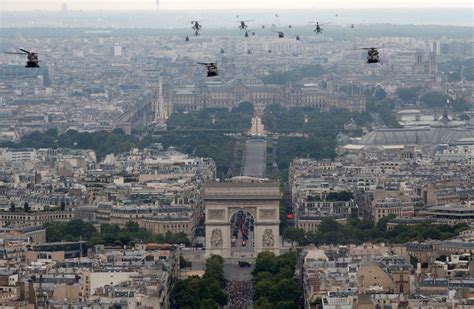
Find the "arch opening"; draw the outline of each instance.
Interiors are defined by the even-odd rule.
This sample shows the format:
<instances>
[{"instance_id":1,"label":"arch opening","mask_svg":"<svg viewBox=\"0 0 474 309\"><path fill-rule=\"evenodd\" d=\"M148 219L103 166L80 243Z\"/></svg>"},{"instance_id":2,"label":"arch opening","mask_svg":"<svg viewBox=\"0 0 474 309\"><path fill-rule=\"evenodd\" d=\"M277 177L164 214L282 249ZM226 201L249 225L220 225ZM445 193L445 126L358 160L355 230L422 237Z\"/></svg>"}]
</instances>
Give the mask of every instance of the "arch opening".
<instances>
[{"instance_id":1,"label":"arch opening","mask_svg":"<svg viewBox=\"0 0 474 309\"><path fill-rule=\"evenodd\" d=\"M239 210L233 214L230 218L230 253L231 257L240 258L250 258L254 256L255 244L255 219L253 215L249 212L244 210Z\"/></svg>"}]
</instances>

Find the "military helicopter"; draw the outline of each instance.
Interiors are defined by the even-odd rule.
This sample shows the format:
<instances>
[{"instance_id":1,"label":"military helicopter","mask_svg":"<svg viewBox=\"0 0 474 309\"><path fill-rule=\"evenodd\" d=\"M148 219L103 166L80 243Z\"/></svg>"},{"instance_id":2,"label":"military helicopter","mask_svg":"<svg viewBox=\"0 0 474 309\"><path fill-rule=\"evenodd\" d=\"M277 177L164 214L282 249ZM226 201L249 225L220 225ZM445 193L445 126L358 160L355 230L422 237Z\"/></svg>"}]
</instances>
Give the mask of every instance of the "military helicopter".
<instances>
[{"instance_id":1,"label":"military helicopter","mask_svg":"<svg viewBox=\"0 0 474 309\"><path fill-rule=\"evenodd\" d=\"M240 23L239 28L241 30L246 30L247 32L248 25L246 23L254 21L252 20L240 20L242 21L238 21L236 22Z\"/></svg>"},{"instance_id":2,"label":"military helicopter","mask_svg":"<svg viewBox=\"0 0 474 309\"><path fill-rule=\"evenodd\" d=\"M367 50L367 63L369 64L376 63L380 63L379 53L377 49L381 48L379 47L370 47L366 48L361 48L361 50Z\"/></svg>"},{"instance_id":3,"label":"military helicopter","mask_svg":"<svg viewBox=\"0 0 474 309\"><path fill-rule=\"evenodd\" d=\"M252 36L255 36L256 35L255 31L250 31L246 30L245 33L244 37L245 35L245 37L249 37L251 33Z\"/></svg>"},{"instance_id":4,"label":"military helicopter","mask_svg":"<svg viewBox=\"0 0 474 309\"><path fill-rule=\"evenodd\" d=\"M186 36L185 39L186 42L189 42L190 41L189 36Z\"/></svg>"},{"instance_id":5,"label":"military helicopter","mask_svg":"<svg viewBox=\"0 0 474 309\"><path fill-rule=\"evenodd\" d=\"M280 31L274 31L272 32L278 33L278 38L284 38L284 32Z\"/></svg>"},{"instance_id":6,"label":"military helicopter","mask_svg":"<svg viewBox=\"0 0 474 309\"><path fill-rule=\"evenodd\" d=\"M217 63L213 62L207 62L209 63L203 62L198 62L198 64L206 66L207 70L207 77L213 77L218 76L218 72Z\"/></svg>"},{"instance_id":7,"label":"military helicopter","mask_svg":"<svg viewBox=\"0 0 474 309\"><path fill-rule=\"evenodd\" d=\"M319 22L316 22L315 29L313 30L316 34L320 34L324 31L323 30L322 26L330 23L325 23L319 24Z\"/></svg>"},{"instance_id":8,"label":"military helicopter","mask_svg":"<svg viewBox=\"0 0 474 309\"><path fill-rule=\"evenodd\" d=\"M221 55L222 54L226 53L225 52L225 51L222 47L220 50Z\"/></svg>"},{"instance_id":9,"label":"military helicopter","mask_svg":"<svg viewBox=\"0 0 474 309\"><path fill-rule=\"evenodd\" d=\"M25 67L28 68L39 68L39 64L38 53L28 51L24 49L18 49L22 52L5 52L6 54L10 54L25 55L25 53L27 57L27 61Z\"/></svg>"},{"instance_id":10,"label":"military helicopter","mask_svg":"<svg viewBox=\"0 0 474 309\"><path fill-rule=\"evenodd\" d=\"M300 36L298 34L296 37L297 42L298 41L300 40Z\"/></svg>"},{"instance_id":11,"label":"military helicopter","mask_svg":"<svg viewBox=\"0 0 474 309\"><path fill-rule=\"evenodd\" d=\"M201 30L202 26L200 23L203 21L191 21L192 27L192 28L194 31L195 36L199 36L199 31Z\"/></svg>"},{"instance_id":12,"label":"military helicopter","mask_svg":"<svg viewBox=\"0 0 474 309\"><path fill-rule=\"evenodd\" d=\"M251 50L249 48L247 51L247 54L251 54Z\"/></svg>"}]
</instances>

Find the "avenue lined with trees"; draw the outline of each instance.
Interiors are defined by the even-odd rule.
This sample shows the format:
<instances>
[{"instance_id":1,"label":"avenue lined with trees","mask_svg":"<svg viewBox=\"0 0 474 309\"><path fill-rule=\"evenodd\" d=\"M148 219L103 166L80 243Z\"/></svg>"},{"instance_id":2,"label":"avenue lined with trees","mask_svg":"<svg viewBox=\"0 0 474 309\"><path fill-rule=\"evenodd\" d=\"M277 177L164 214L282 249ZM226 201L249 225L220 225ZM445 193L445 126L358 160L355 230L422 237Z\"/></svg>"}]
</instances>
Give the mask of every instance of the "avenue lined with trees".
<instances>
[{"instance_id":1,"label":"avenue lined with trees","mask_svg":"<svg viewBox=\"0 0 474 309\"><path fill-rule=\"evenodd\" d=\"M387 223L394 219L391 215L380 220L375 224L370 220L350 219L347 224L342 224L330 218L326 218L322 219L317 231L306 233L301 229L290 227L284 232L284 238L292 242L302 245L313 244L317 245L356 244L361 244L365 242L371 242L376 243L383 242L395 244L413 241L422 241L427 239L440 240L449 239L459 235L460 232L468 229L468 225L464 223L454 225L442 224L422 223L411 225L398 225L391 229L387 229Z\"/></svg>"},{"instance_id":2,"label":"avenue lined with trees","mask_svg":"<svg viewBox=\"0 0 474 309\"><path fill-rule=\"evenodd\" d=\"M154 234L143 228L140 228L137 223L130 221L127 223L125 228L121 228L117 225L111 224L102 224L100 227L100 232L98 232L94 225L88 222L78 219L65 222L45 223L47 242L74 241L78 241L81 237L83 241L88 241L91 246L99 244L110 245L132 245L138 241L143 242L182 244L190 245L190 242L186 234L182 233L173 234L169 233L162 235Z\"/></svg>"}]
</instances>

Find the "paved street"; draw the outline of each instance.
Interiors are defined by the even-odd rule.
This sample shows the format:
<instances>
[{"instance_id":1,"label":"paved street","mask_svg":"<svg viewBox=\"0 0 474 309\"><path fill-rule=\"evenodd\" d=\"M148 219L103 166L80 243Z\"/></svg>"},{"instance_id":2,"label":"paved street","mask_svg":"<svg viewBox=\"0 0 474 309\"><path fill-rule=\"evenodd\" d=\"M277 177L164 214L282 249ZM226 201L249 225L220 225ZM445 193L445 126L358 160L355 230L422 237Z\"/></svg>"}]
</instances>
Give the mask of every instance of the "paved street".
<instances>
[{"instance_id":1,"label":"paved street","mask_svg":"<svg viewBox=\"0 0 474 309\"><path fill-rule=\"evenodd\" d=\"M253 278L252 277L251 273L254 267L253 262L251 266L252 267L241 267L237 264L233 264L227 263L225 264L224 265L224 272L225 278L228 280L245 281L249 281Z\"/></svg>"},{"instance_id":2,"label":"paved street","mask_svg":"<svg viewBox=\"0 0 474 309\"><path fill-rule=\"evenodd\" d=\"M266 151L266 139L250 139L246 141L245 150L245 158L244 163L243 176L265 177L266 159L265 161Z\"/></svg>"},{"instance_id":3,"label":"paved street","mask_svg":"<svg viewBox=\"0 0 474 309\"><path fill-rule=\"evenodd\" d=\"M239 233L235 246L231 247L231 253L232 257L253 258L254 240L254 233L249 231L248 235L248 239L245 246L242 245L242 235Z\"/></svg>"}]
</instances>

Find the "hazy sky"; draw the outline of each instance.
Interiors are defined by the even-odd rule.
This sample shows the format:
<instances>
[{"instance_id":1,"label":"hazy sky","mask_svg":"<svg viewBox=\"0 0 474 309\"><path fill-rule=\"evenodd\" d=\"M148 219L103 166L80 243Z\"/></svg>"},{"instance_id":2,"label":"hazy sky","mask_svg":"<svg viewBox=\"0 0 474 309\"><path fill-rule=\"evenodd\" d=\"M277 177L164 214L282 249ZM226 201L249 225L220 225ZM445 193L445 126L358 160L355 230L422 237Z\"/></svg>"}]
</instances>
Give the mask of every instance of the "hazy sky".
<instances>
[{"instance_id":1,"label":"hazy sky","mask_svg":"<svg viewBox=\"0 0 474 309\"><path fill-rule=\"evenodd\" d=\"M189 10L200 9L204 10L217 9L255 9L259 8L268 9L287 9L318 8L397 8L403 7L412 8L434 8L438 7L451 8L473 8L472 0L363 0L292 0L160 0L160 9L166 10L169 9L182 9ZM147 10L155 8L155 0L0 0L0 9L12 11L19 10L59 10L62 3L67 3L69 10Z\"/></svg>"}]
</instances>

